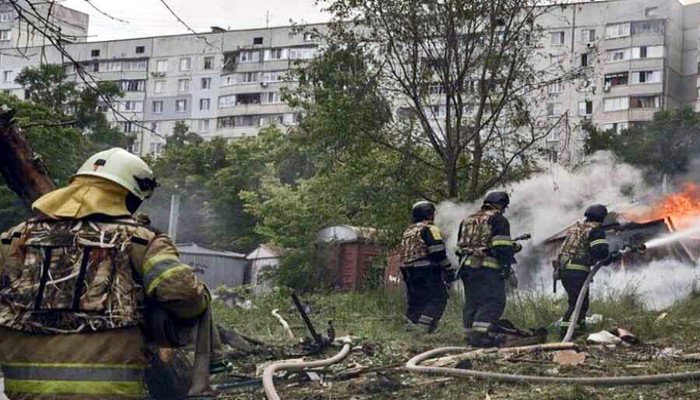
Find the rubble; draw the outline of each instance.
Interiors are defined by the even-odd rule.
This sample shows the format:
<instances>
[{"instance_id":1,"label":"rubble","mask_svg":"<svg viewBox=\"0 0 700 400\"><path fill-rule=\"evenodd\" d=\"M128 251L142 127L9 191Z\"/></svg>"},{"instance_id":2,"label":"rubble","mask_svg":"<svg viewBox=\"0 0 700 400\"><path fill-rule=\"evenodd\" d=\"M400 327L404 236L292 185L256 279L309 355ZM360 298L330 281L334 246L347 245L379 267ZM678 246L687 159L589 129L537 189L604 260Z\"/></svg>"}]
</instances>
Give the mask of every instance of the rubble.
<instances>
[{"instance_id":1,"label":"rubble","mask_svg":"<svg viewBox=\"0 0 700 400\"><path fill-rule=\"evenodd\" d=\"M587 337L587 341L592 343L601 344L618 344L622 342L622 339L607 331L600 331L600 332L592 334Z\"/></svg>"},{"instance_id":2,"label":"rubble","mask_svg":"<svg viewBox=\"0 0 700 400\"><path fill-rule=\"evenodd\" d=\"M553 362L561 366L576 366L581 365L585 363L587 357L587 353L580 352L580 353L575 350L564 350L553 353Z\"/></svg>"}]
</instances>

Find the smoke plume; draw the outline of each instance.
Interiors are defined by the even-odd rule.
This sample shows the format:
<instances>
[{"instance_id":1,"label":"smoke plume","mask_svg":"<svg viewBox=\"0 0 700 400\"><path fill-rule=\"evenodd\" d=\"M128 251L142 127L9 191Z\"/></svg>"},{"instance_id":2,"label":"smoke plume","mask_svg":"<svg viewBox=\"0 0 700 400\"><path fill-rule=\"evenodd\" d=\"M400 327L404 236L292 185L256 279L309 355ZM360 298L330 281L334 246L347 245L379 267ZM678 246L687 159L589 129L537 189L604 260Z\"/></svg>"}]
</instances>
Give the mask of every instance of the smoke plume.
<instances>
[{"instance_id":1,"label":"smoke plume","mask_svg":"<svg viewBox=\"0 0 700 400\"><path fill-rule=\"evenodd\" d=\"M644 182L642 172L634 167L616 162L610 153L600 152L589 158L587 163L572 172L554 168L547 172L536 175L529 179L501 188L510 194L511 204L506 214L511 224L511 233L514 237L526 233L531 233L534 239L524 244L524 251L517 256L521 263L515 267L523 290L551 291L552 284L550 259L536 250L548 238L556 234L582 218L586 208L593 204L603 204L612 210L622 208L634 201L636 197L649 191ZM675 287L683 283L692 283L695 277L694 269L670 262L654 263L645 268L629 272L618 273L608 270L594 284L594 292L599 294L614 288L623 288L633 283L650 307L659 307L653 302L658 302L663 306L689 292ZM458 227L462 220L480 208L481 202L458 204L444 202L437 207L436 224L447 236L448 254L453 262L457 263L455 253ZM600 285L605 280L609 285ZM664 270L658 275L656 270Z\"/></svg>"}]
</instances>

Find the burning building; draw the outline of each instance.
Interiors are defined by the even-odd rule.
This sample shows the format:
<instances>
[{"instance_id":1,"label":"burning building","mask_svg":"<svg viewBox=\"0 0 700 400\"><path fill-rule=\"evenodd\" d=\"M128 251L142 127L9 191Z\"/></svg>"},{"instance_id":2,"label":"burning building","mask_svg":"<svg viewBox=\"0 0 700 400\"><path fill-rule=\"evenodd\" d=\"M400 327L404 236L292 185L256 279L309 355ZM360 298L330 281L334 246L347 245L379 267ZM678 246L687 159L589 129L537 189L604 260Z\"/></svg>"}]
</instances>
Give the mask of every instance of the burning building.
<instances>
[{"instance_id":1,"label":"burning building","mask_svg":"<svg viewBox=\"0 0 700 400\"><path fill-rule=\"evenodd\" d=\"M646 264L654 260L673 258L683 263L695 265L700 257L700 231L696 237L682 232L691 232L700 218L700 185L689 183L683 186L681 191L667 195L642 205L635 205L622 209L612 211L604 223L609 242L612 248L621 248L626 244L646 244L654 240L676 234L675 240L659 241L657 245L650 247L645 254L631 253L627 254L621 263L622 268L630 266ZM572 225L545 240L535 257L554 259Z\"/></svg>"}]
</instances>

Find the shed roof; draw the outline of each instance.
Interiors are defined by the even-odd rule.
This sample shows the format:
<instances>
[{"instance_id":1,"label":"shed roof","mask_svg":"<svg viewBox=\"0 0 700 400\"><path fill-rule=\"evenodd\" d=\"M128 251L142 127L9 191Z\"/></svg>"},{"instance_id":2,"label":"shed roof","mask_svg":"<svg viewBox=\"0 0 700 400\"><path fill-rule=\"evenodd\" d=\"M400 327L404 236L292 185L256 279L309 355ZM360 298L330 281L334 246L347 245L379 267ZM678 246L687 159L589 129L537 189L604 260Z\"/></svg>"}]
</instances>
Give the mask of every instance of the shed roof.
<instances>
[{"instance_id":1,"label":"shed roof","mask_svg":"<svg viewBox=\"0 0 700 400\"><path fill-rule=\"evenodd\" d=\"M262 244L257 248L247 255L246 258L248 260L273 259L281 257L284 253L283 249L273 245L269 244Z\"/></svg>"},{"instance_id":2,"label":"shed roof","mask_svg":"<svg viewBox=\"0 0 700 400\"><path fill-rule=\"evenodd\" d=\"M212 248L195 243L182 243L177 245L178 250L181 254L196 255L201 255L222 257L233 258L246 258L245 254L235 253L236 252L223 251Z\"/></svg>"},{"instance_id":3,"label":"shed roof","mask_svg":"<svg viewBox=\"0 0 700 400\"><path fill-rule=\"evenodd\" d=\"M317 237L317 241L322 243L337 242L374 241L380 231L374 228L358 227L347 225L339 225L326 228L318 232Z\"/></svg>"}]
</instances>

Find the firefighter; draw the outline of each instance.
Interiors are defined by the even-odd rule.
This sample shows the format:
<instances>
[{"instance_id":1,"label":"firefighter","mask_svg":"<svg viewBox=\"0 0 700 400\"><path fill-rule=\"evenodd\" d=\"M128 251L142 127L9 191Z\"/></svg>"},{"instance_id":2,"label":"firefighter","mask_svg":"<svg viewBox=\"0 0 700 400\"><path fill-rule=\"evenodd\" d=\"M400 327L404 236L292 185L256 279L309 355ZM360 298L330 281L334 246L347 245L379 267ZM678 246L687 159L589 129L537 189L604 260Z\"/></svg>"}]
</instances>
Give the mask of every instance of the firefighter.
<instances>
[{"instance_id":1,"label":"firefighter","mask_svg":"<svg viewBox=\"0 0 700 400\"><path fill-rule=\"evenodd\" d=\"M463 314L463 322L470 347L491 347L499 344L499 330L498 322L506 306L506 282L512 274L511 265L515 263L514 255L522 250L522 246L511 239L510 225L504 214L510 202L508 194L504 192L492 192L486 196L481 210L462 221L459 229L457 254L460 258L460 274L465 290L465 302Z\"/></svg>"},{"instance_id":2,"label":"firefighter","mask_svg":"<svg viewBox=\"0 0 700 400\"><path fill-rule=\"evenodd\" d=\"M0 252L0 360L7 396L13 400L34 399L106 399L139 398L144 397L143 374L149 358L143 327L145 302L159 305L180 320L191 320L206 311L210 300L205 287L196 277L192 269L179 261L177 249L171 239L148 228L132 217L157 186L151 169L138 157L122 149L111 149L91 156L71 179L69 185L44 195L32 205L37 216L2 234Z\"/></svg>"},{"instance_id":3,"label":"firefighter","mask_svg":"<svg viewBox=\"0 0 700 400\"><path fill-rule=\"evenodd\" d=\"M432 202L423 201L415 204L412 209L413 224L404 232L400 248L401 266L401 271L407 292L407 307L406 316L408 329L417 326L429 333L434 332L446 308L448 293L446 282L454 279L454 272L446 254L446 248L439 229L433 223L435 212L435 206Z\"/></svg>"},{"instance_id":4,"label":"firefighter","mask_svg":"<svg viewBox=\"0 0 700 400\"><path fill-rule=\"evenodd\" d=\"M570 229L554 264L568 297L568 306L561 323L561 338L563 338L570 325L571 316L574 311L577 300L592 266L599 262L605 265L621 260L622 254L618 251L610 252L605 232L602 225L608 213L607 207L598 204L590 206L585 212L585 222L579 222ZM589 305L589 295L587 292L576 325L576 333L580 334L585 327L585 320Z\"/></svg>"}]
</instances>

